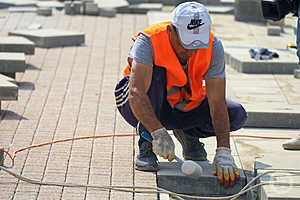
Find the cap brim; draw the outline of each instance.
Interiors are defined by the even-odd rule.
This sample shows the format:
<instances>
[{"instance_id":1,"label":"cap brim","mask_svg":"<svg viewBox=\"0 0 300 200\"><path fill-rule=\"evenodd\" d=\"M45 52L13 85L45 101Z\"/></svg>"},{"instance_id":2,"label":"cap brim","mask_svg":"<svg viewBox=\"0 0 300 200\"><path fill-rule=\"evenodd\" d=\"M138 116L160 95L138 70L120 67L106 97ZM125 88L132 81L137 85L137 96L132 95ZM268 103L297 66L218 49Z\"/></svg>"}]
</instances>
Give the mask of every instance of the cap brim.
<instances>
[{"instance_id":1,"label":"cap brim","mask_svg":"<svg viewBox=\"0 0 300 200\"><path fill-rule=\"evenodd\" d=\"M179 29L177 32L179 36L180 41L182 45L185 49L206 49L209 47L209 43L210 31L203 31L203 33L196 34L190 33L186 33L188 32L182 33Z\"/></svg>"}]
</instances>

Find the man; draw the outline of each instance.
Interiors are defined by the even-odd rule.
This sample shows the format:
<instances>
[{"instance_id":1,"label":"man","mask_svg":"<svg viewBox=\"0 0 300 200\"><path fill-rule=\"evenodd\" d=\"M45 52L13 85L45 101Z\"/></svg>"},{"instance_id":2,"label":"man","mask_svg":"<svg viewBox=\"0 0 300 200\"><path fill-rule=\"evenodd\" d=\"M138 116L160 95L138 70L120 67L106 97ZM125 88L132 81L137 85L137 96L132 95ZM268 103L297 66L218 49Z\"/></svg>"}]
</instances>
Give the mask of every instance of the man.
<instances>
[{"instance_id":1,"label":"man","mask_svg":"<svg viewBox=\"0 0 300 200\"><path fill-rule=\"evenodd\" d=\"M136 159L136 169L146 171L156 171L158 167L156 154L170 161L174 159L174 143L167 131L171 129L183 148L183 156L185 160L196 160L200 161L208 159L203 144L198 139L216 135L217 141L217 148L214 160L215 172L221 184L224 183L226 187L234 184L239 175L235 162L231 154L229 138L229 132L241 128L246 120L247 114L240 104L225 99L225 69L224 52L221 42L211 31L211 21L208 11L202 4L195 2L187 2L176 7L172 14L171 22L158 23L150 26L134 37L134 44L129 54L128 65L124 73L124 77L117 85L115 91L116 101L118 109L125 120L137 129L137 133L148 132L153 138L152 145L140 136L139 143L139 154Z\"/></svg>"},{"instance_id":2,"label":"man","mask_svg":"<svg viewBox=\"0 0 300 200\"><path fill-rule=\"evenodd\" d=\"M297 5L297 11L298 11L295 15L299 16L298 17L297 26L297 39L296 37L297 43L297 54L299 61L298 65L300 70L300 17L299 19L300 13L300 1L298 0L294 0ZM289 150L300 150L300 134L298 137L291 140L290 140L282 145L284 149Z\"/></svg>"}]
</instances>

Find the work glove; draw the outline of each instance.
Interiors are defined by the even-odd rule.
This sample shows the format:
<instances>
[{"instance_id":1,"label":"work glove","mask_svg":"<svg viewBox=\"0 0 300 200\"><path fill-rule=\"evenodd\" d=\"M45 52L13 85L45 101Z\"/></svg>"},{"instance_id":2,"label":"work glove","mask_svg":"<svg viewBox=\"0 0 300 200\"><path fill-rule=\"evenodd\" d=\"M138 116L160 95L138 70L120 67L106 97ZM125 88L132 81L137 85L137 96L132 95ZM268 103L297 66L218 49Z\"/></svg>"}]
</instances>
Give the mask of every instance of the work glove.
<instances>
[{"instance_id":1,"label":"work glove","mask_svg":"<svg viewBox=\"0 0 300 200\"><path fill-rule=\"evenodd\" d=\"M232 187L234 186L235 182L235 180L240 179L240 174L236 165L230 149L225 147L218 147L216 150L216 154L213 162L214 170L214 175L218 177L218 182L219 180L220 184L224 184L226 188L230 185Z\"/></svg>"},{"instance_id":2,"label":"work glove","mask_svg":"<svg viewBox=\"0 0 300 200\"><path fill-rule=\"evenodd\" d=\"M161 129L156 130L151 133L153 139L152 144L152 148L154 153L166 159L168 159L168 161L172 161L175 157L175 155L174 151L175 147L174 143L172 139L165 128L161 128Z\"/></svg>"}]
</instances>

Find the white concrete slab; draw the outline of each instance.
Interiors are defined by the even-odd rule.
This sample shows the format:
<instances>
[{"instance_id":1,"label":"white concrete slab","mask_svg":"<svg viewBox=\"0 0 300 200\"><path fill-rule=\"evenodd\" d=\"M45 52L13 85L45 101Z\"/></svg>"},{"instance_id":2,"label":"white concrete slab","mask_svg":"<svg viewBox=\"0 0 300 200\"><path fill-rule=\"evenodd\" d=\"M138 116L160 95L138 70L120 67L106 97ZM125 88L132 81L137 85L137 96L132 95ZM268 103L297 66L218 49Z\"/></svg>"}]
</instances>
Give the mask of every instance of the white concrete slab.
<instances>
[{"instance_id":1,"label":"white concrete slab","mask_svg":"<svg viewBox=\"0 0 300 200\"><path fill-rule=\"evenodd\" d=\"M35 46L33 42L23 37L9 36L7 37L3 36L5 37L0 37L0 52L22 52L26 54L27 55L33 55L35 51L34 50Z\"/></svg>"},{"instance_id":2,"label":"white concrete slab","mask_svg":"<svg viewBox=\"0 0 300 200\"><path fill-rule=\"evenodd\" d=\"M37 4L38 7L44 7L59 8L64 8L64 4L60 2L56 1L38 1Z\"/></svg>"},{"instance_id":3,"label":"white concrete slab","mask_svg":"<svg viewBox=\"0 0 300 200\"><path fill-rule=\"evenodd\" d=\"M125 7L129 5L127 1L125 0L108 0L110 1L104 0L94 0L95 3L97 3L99 8L116 8Z\"/></svg>"},{"instance_id":4,"label":"white concrete slab","mask_svg":"<svg viewBox=\"0 0 300 200\"><path fill-rule=\"evenodd\" d=\"M75 32L62 30L50 29L40 29L38 30L18 30L10 32L9 31L9 35L22 36L27 38L36 44L36 46L44 48L48 48L62 46L76 46L81 44L84 43L85 39L85 34L81 32Z\"/></svg>"}]
</instances>

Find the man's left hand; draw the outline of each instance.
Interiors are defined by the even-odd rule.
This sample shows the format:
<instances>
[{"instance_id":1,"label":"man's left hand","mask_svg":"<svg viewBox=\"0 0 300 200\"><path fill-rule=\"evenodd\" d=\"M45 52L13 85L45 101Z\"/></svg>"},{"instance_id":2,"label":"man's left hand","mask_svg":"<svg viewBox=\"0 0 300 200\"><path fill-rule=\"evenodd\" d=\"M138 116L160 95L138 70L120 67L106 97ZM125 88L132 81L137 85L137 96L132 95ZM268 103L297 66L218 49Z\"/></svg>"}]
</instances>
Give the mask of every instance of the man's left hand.
<instances>
[{"instance_id":1,"label":"man's left hand","mask_svg":"<svg viewBox=\"0 0 300 200\"><path fill-rule=\"evenodd\" d=\"M213 164L214 168L214 175L218 177L218 182L219 180L220 184L224 184L226 188L230 185L232 187L234 186L235 182L235 180L240 179L240 174L236 165L230 149L226 147L219 147L216 149L216 153Z\"/></svg>"}]
</instances>

